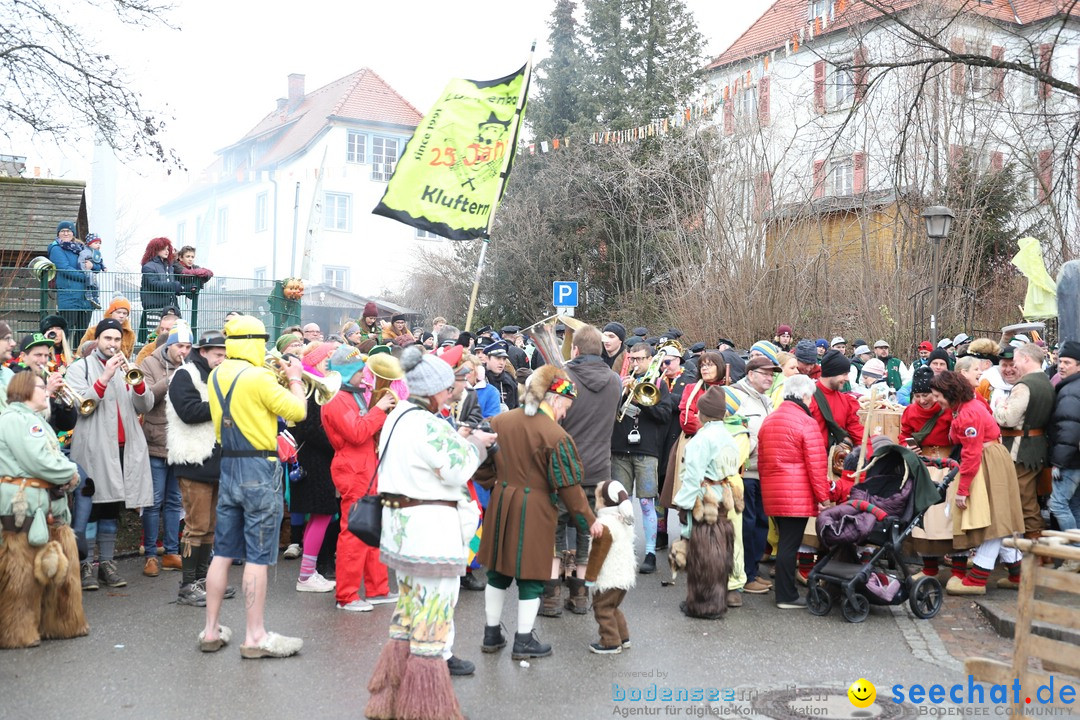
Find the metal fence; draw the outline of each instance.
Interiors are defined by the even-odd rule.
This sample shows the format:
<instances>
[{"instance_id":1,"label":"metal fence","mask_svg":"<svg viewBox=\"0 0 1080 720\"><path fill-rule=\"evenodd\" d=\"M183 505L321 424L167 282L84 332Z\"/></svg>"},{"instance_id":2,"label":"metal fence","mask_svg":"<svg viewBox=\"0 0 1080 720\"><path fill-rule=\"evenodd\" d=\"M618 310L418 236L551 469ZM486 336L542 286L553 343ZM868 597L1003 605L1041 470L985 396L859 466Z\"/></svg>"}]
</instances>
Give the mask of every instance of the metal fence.
<instances>
[{"instance_id":1,"label":"metal fence","mask_svg":"<svg viewBox=\"0 0 1080 720\"><path fill-rule=\"evenodd\" d=\"M197 336L202 330L222 329L226 314L234 310L260 319L275 338L283 327L300 323L301 302L284 298L280 282L274 283L256 279L215 276L199 290L177 296L177 304L183 318L188 321ZM29 268L0 267L0 319L10 323L16 339L27 333L38 332L41 318L57 312L56 290L49 287L49 278L44 273L41 277ZM153 331L157 321L149 320L150 328L139 327L144 321L140 291L142 276L138 273L103 272L96 274L101 308L93 312L91 324L95 324L104 317L104 311L116 296L124 296L132 305L130 321L140 338L145 336L145 330ZM69 334L77 342L86 328L69 328Z\"/></svg>"}]
</instances>

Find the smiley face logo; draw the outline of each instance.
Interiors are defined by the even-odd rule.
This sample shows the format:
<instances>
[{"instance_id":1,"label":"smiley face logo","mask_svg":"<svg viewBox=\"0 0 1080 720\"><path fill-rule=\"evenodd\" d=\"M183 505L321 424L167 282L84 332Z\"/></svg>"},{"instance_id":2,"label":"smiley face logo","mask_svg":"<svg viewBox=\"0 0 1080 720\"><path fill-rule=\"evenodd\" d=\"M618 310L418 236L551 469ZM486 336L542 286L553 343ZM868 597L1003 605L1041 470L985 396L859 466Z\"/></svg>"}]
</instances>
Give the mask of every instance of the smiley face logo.
<instances>
[{"instance_id":1,"label":"smiley face logo","mask_svg":"<svg viewBox=\"0 0 1080 720\"><path fill-rule=\"evenodd\" d=\"M848 697L853 706L860 708L866 708L873 704L876 698L876 690L875 686L864 678L861 678L851 685L848 690Z\"/></svg>"}]
</instances>

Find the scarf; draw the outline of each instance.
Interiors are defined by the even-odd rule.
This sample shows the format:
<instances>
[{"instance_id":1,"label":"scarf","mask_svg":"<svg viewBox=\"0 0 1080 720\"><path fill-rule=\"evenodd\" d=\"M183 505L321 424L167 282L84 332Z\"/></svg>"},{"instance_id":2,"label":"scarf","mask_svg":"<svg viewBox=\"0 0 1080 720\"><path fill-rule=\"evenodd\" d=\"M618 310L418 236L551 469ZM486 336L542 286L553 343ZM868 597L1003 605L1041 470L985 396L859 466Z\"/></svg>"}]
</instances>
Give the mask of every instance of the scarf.
<instances>
[{"instance_id":1,"label":"scarf","mask_svg":"<svg viewBox=\"0 0 1080 720\"><path fill-rule=\"evenodd\" d=\"M84 247L81 243L74 241L62 241L57 237L55 241L61 248L76 255L80 254Z\"/></svg>"}]
</instances>

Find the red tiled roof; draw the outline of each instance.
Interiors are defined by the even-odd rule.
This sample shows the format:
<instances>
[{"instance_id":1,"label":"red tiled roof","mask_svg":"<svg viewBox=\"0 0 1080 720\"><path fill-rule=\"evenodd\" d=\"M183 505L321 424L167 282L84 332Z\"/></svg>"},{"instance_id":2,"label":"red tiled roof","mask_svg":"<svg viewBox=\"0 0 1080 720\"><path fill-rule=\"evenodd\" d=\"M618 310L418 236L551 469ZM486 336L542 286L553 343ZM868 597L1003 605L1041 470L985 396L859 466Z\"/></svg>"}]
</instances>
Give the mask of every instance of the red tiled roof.
<instances>
[{"instance_id":1,"label":"red tiled roof","mask_svg":"<svg viewBox=\"0 0 1080 720\"><path fill-rule=\"evenodd\" d=\"M265 135L279 134L269 149L259 156L254 169L263 168L284 160L301 151L321 135L330 124L331 118L364 122L382 123L413 128L422 120L422 114L372 70L363 68L305 95L297 105L280 112L276 110L266 116L236 144Z\"/></svg>"},{"instance_id":2,"label":"red tiled roof","mask_svg":"<svg viewBox=\"0 0 1080 720\"><path fill-rule=\"evenodd\" d=\"M776 0L738 39L707 66L707 70L716 69L765 52L784 47L785 43L798 35L799 29L808 26L809 0ZM1064 11L1064 0L990 0L986 3L975 0L953 0L957 7L1004 22L1026 24L1053 16ZM823 32L831 33L886 14L862 2L855 0L835 0L835 18ZM877 0L876 4L895 12L907 9L919 4L920 0ZM1071 9L1072 14L1080 14L1080 9ZM822 30L815 28L815 37Z\"/></svg>"}]
</instances>

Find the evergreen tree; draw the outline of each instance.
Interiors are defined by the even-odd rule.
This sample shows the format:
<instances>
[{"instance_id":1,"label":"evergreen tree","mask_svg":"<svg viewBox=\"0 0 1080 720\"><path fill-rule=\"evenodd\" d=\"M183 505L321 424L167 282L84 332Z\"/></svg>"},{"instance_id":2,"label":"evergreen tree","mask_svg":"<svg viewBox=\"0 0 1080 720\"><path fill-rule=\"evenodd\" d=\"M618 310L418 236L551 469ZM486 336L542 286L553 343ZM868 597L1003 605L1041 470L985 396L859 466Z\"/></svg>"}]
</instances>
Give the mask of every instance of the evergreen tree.
<instances>
[{"instance_id":1,"label":"evergreen tree","mask_svg":"<svg viewBox=\"0 0 1080 720\"><path fill-rule=\"evenodd\" d=\"M576 33L576 22L573 16L576 5L572 0L556 0L555 9L549 22L551 55L538 64L536 80L538 95L531 103L528 116L535 135L540 138L564 137L584 116L583 97L580 90L582 50L580 41Z\"/></svg>"},{"instance_id":2,"label":"evergreen tree","mask_svg":"<svg viewBox=\"0 0 1080 720\"><path fill-rule=\"evenodd\" d=\"M601 126L618 128L638 125L657 117L669 115L685 102L694 91L704 60L704 38L698 30L695 19L682 0L586 0L583 33L587 60L581 84L589 94L596 112L593 116Z\"/></svg>"}]
</instances>

